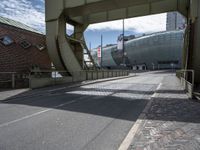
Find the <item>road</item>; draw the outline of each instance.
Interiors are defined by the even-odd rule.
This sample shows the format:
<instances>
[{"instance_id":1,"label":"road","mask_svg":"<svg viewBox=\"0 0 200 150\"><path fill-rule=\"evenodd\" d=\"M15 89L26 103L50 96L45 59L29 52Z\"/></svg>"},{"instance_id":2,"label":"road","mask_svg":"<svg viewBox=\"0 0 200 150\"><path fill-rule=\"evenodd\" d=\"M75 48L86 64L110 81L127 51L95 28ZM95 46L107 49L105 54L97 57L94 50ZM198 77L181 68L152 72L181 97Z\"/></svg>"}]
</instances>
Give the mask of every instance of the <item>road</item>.
<instances>
[{"instance_id":1,"label":"road","mask_svg":"<svg viewBox=\"0 0 200 150\"><path fill-rule=\"evenodd\" d=\"M117 150L120 145L137 119L140 114L143 110L158 86L167 74L166 73L150 73L142 74L138 76L124 79L87 85L70 90L62 89L52 89L40 95L19 98L6 101L1 101L0 106L0 150Z\"/></svg>"}]
</instances>

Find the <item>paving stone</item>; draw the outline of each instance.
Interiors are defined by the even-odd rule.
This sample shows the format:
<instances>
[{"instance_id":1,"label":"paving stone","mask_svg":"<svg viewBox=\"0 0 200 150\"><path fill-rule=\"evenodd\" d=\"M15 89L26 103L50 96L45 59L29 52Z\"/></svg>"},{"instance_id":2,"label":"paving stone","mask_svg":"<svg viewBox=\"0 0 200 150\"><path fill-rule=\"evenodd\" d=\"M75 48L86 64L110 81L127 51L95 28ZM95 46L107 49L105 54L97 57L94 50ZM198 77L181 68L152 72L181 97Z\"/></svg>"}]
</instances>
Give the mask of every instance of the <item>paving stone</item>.
<instances>
[{"instance_id":1,"label":"paving stone","mask_svg":"<svg viewBox=\"0 0 200 150\"><path fill-rule=\"evenodd\" d=\"M145 150L200 150L200 103L193 101L189 100L187 96L182 88L178 79L174 76L170 76L164 78L162 85L158 91L157 90L157 95L152 101L151 107L146 114L146 117L143 122L135 136L131 145L128 150L138 150L136 149Z\"/></svg>"}]
</instances>

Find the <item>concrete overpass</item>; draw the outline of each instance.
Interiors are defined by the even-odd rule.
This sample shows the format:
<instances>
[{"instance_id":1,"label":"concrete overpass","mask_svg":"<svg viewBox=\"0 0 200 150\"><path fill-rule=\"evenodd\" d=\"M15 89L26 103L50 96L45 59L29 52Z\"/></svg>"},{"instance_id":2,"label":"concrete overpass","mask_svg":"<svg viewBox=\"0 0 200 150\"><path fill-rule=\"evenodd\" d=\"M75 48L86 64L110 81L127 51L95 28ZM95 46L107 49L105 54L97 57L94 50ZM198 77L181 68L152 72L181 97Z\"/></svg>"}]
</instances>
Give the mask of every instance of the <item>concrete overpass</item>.
<instances>
[{"instance_id":1,"label":"concrete overpass","mask_svg":"<svg viewBox=\"0 0 200 150\"><path fill-rule=\"evenodd\" d=\"M186 33L185 40L184 59L184 69L195 69L195 82L200 84L200 42L197 40L200 39L200 19L199 21L200 13L200 2L197 0L55 0L46 0L46 27L47 43L50 56L55 66L59 70L67 70L69 74L73 72L80 71L84 68L83 53L84 53L83 49L85 44L83 34L85 30L89 24L115 20L134 17L167 12L174 11L178 11L185 16L188 20L188 29ZM73 25L75 30L73 36L66 38L66 23Z\"/></svg>"}]
</instances>

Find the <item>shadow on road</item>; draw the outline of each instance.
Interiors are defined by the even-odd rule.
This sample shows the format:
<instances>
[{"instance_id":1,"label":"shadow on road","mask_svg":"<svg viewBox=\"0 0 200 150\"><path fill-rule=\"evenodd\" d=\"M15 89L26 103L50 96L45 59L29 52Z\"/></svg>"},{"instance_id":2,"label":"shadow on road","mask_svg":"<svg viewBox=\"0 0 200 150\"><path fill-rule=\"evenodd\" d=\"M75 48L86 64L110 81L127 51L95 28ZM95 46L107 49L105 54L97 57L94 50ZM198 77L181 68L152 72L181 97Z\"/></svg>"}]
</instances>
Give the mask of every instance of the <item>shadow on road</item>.
<instances>
[{"instance_id":1,"label":"shadow on road","mask_svg":"<svg viewBox=\"0 0 200 150\"><path fill-rule=\"evenodd\" d=\"M88 114L101 116L114 118L126 120L135 121L143 110L153 94L157 85L144 85L144 87L150 86L146 90L138 89L133 87L128 88L128 90L124 90L123 87L106 88L104 87L80 87L70 91L62 90L56 92L52 92L48 93L27 98L23 98L6 101L2 102L2 103L11 105L15 104L27 106L32 106L36 107L57 109L61 110ZM154 98L152 105L147 115L147 119L154 120L172 121L200 123L200 104L196 102L190 101L187 99L177 99L160 97L158 98ZM160 90L159 93L183 94L185 92L182 90ZM58 107L56 107L60 105L71 101L76 99L76 102L69 105L65 105Z\"/></svg>"}]
</instances>

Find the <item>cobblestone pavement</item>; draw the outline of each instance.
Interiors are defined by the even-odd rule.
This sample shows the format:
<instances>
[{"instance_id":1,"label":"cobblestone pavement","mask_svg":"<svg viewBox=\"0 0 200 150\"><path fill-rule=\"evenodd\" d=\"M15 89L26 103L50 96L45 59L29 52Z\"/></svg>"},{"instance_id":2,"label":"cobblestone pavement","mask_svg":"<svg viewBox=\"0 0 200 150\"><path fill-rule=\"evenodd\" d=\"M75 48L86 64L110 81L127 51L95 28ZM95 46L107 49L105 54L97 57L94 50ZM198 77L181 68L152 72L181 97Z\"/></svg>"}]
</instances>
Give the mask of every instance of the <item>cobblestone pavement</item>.
<instances>
[{"instance_id":1,"label":"cobblestone pavement","mask_svg":"<svg viewBox=\"0 0 200 150\"><path fill-rule=\"evenodd\" d=\"M133 139L133 141L128 150L200 150L200 103L193 101L189 100L187 96L184 92L180 85L179 80L174 76L170 75L170 76L164 78L161 86L154 95L150 109L147 112L144 119L141 124L139 129Z\"/></svg>"}]
</instances>

